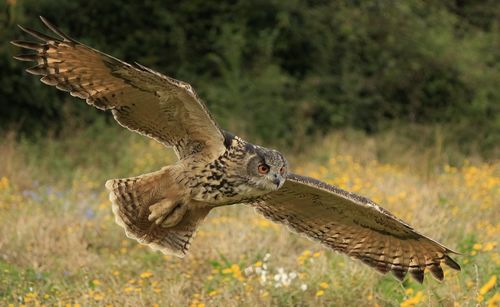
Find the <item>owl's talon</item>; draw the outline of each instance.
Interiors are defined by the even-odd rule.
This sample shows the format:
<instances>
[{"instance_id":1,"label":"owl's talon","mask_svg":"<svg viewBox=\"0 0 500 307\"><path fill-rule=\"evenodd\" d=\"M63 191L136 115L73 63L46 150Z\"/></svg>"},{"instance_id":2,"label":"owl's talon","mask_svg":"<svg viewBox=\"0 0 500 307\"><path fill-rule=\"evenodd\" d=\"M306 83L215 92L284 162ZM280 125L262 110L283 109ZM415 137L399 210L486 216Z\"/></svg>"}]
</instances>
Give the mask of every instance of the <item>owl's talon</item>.
<instances>
[{"instance_id":1,"label":"owl's talon","mask_svg":"<svg viewBox=\"0 0 500 307\"><path fill-rule=\"evenodd\" d=\"M178 224L182 219L187 210L187 206L183 204L178 204L178 205L174 207L173 211L161 221L161 227L166 228L172 227Z\"/></svg>"},{"instance_id":2,"label":"owl's talon","mask_svg":"<svg viewBox=\"0 0 500 307\"><path fill-rule=\"evenodd\" d=\"M164 200L162 201L150 206L149 209L151 213L149 214L148 219L150 221L156 221L154 222L158 224L161 223L162 217L166 216L167 215L174 209L174 205L175 203L169 200Z\"/></svg>"},{"instance_id":3,"label":"owl's talon","mask_svg":"<svg viewBox=\"0 0 500 307\"><path fill-rule=\"evenodd\" d=\"M165 228L172 227L179 223L182 218L187 211L187 207L182 203L168 200L164 200L149 207L150 212L151 211L150 215L148 216L148 220L153 222L153 220L156 225L160 225Z\"/></svg>"}]
</instances>

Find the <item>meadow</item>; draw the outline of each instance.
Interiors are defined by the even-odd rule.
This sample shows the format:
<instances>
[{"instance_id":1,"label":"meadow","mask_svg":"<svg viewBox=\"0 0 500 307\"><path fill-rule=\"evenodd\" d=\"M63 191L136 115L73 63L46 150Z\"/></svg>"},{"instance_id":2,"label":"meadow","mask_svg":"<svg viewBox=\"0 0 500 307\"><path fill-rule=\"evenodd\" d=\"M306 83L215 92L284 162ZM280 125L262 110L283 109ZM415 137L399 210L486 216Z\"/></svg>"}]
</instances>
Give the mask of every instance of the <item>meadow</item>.
<instances>
[{"instance_id":1,"label":"meadow","mask_svg":"<svg viewBox=\"0 0 500 307\"><path fill-rule=\"evenodd\" d=\"M0 305L5 306L277 306L474 306L499 306L500 249L500 160L484 161L476 156L449 158L451 149L439 143L422 144L421 140L409 139L396 133L372 136L348 130L332 133L303 153L289 155L292 171L311 176L370 198L426 234L462 254L454 257L462 267L461 273L445 268L445 280L440 283L427 274L423 285L407 278L402 284L389 274L383 276L359 262L329 250L257 215L252 208L239 205L213 210L199 230L187 258L181 259L155 252L127 238L121 228L115 224L104 183L109 178L127 177L155 170L175 160L173 152L150 140L118 128L97 125L86 128L69 129L56 138L49 136L34 141L17 137L13 132L1 135L0 147Z\"/></svg>"}]
</instances>

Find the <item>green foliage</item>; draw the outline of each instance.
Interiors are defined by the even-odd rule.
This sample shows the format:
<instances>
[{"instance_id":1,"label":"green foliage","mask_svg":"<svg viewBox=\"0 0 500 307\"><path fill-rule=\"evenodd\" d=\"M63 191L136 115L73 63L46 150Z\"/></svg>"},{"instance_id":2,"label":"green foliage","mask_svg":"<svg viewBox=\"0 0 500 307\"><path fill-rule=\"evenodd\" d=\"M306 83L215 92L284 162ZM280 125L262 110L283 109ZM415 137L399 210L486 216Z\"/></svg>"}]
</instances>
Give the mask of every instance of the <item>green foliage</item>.
<instances>
[{"instance_id":1,"label":"green foliage","mask_svg":"<svg viewBox=\"0 0 500 307\"><path fill-rule=\"evenodd\" d=\"M136 61L194 85L224 127L240 135L250 136L264 142L280 143L300 148L303 137L321 134L335 128L349 126L371 132L382 130L388 120L408 123L445 125L466 153L469 149L467 144L479 142L483 153L494 153L500 140L500 93L498 86L500 79L499 27L500 5L497 1L466 3L461 1L423 2L416 0L394 2L382 0L372 1L147 1L126 4L105 0L80 2L43 0L6 1L0 8L0 37L4 42L21 37L17 23L40 29L37 15L43 15L79 41L130 62ZM60 128L65 112L76 112L87 122L93 122L98 114L64 93L47 88L23 72L24 65L11 60L17 48L3 43L0 47L0 94L2 106L0 110L0 128L13 127L32 134L44 127Z\"/></svg>"}]
</instances>

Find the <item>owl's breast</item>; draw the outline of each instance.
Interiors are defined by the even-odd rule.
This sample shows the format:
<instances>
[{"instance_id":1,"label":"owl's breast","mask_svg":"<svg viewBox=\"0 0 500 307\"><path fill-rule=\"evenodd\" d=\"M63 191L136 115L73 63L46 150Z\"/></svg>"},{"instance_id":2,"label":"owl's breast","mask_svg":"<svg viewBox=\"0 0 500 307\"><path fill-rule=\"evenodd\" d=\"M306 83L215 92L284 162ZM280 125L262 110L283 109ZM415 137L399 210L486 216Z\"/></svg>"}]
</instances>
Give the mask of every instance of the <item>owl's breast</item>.
<instances>
[{"instance_id":1,"label":"owl's breast","mask_svg":"<svg viewBox=\"0 0 500 307\"><path fill-rule=\"evenodd\" d=\"M227 176L222 174L219 176L215 176L199 177L196 184L191 187L191 195L192 199L218 205L238 203L244 200L255 198L264 194L268 191L263 191L250 186L244 179Z\"/></svg>"},{"instance_id":2,"label":"owl's breast","mask_svg":"<svg viewBox=\"0 0 500 307\"><path fill-rule=\"evenodd\" d=\"M253 185L249 184L248 180L244 175L246 172L246 163L248 155L246 148L247 143L237 137L233 137L231 144L225 153L213 161L207 164L194 167L190 166L190 172L186 173L189 178L186 185L190 192L192 200L200 201L217 205L231 204L241 202L241 201L255 198L269 192L257 188Z\"/></svg>"}]
</instances>

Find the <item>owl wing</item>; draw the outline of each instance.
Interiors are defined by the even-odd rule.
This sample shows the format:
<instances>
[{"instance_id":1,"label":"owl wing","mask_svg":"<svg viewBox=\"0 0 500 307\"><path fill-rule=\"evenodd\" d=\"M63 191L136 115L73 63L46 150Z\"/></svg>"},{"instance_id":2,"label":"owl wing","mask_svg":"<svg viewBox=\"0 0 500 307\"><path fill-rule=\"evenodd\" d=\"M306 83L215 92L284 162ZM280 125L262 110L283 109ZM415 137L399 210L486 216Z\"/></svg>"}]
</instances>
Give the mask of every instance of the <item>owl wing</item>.
<instances>
[{"instance_id":1,"label":"owl wing","mask_svg":"<svg viewBox=\"0 0 500 307\"><path fill-rule=\"evenodd\" d=\"M441 266L442 261L455 270L460 270L460 266L448 255L454 252L433 240L417 232L410 226L368 199L311 178L294 174L290 174L282 188L265 196L251 204L257 211L273 221L287 225L293 230L319 242L326 246L360 260L365 263L383 273L390 271L399 279L403 280L408 271L418 282L423 282L425 268L429 269L438 280L442 280L444 276Z\"/></svg>"},{"instance_id":2,"label":"owl wing","mask_svg":"<svg viewBox=\"0 0 500 307\"><path fill-rule=\"evenodd\" d=\"M152 138L169 147L173 147L180 159L196 154L201 158L214 158L224 152L224 140L223 133L203 103L189 84L171 78L138 64L131 65L78 42L68 37L41 16L42 23L60 37L56 38L19 26L23 31L44 42L38 43L22 41L13 41L12 44L27 49L35 51L35 53L16 56L15 58L22 61L36 61L37 65L26 70L30 73L43 76L41 81L85 100L88 104L103 110L110 110L119 124L131 130Z\"/></svg>"}]
</instances>

